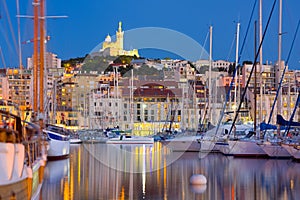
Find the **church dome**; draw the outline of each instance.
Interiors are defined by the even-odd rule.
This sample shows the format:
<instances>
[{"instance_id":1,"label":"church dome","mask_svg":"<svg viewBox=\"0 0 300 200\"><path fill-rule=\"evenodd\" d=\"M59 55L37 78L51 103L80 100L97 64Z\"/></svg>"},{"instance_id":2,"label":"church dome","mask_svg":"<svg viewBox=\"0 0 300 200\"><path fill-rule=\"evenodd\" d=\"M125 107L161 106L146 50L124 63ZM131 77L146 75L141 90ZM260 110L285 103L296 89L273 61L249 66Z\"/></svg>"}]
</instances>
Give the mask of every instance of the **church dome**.
<instances>
[{"instance_id":1,"label":"church dome","mask_svg":"<svg viewBox=\"0 0 300 200\"><path fill-rule=\"evenodd\" d=\"M111 42L111 38L109 34L108 34L105 39L105 42Z\"/></svg>"}]
</instances>

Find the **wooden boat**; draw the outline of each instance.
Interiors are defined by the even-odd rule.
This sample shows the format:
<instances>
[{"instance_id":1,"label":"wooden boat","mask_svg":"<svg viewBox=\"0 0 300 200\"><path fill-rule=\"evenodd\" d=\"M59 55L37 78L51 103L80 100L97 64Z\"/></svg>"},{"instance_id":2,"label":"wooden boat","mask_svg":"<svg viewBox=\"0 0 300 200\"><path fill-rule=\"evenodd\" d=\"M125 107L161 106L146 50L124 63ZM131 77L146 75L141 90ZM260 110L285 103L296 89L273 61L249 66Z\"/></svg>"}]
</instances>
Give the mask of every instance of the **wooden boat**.
<instances>
[{"instance_id":1,"label":"wooden boat","mask_svg":"<svg viewBox=\"0 0 300 200\"><path fill-rule=\"evenodd\" d=\"M5 111L0 110L0 122L1 120L0 130L0 199L34 199L38 197L42 186L45 166L47 159L46 153L47 153L45 141L39 127L32 123L22 122L20 117Z\"/></svg>"}]
</instances>

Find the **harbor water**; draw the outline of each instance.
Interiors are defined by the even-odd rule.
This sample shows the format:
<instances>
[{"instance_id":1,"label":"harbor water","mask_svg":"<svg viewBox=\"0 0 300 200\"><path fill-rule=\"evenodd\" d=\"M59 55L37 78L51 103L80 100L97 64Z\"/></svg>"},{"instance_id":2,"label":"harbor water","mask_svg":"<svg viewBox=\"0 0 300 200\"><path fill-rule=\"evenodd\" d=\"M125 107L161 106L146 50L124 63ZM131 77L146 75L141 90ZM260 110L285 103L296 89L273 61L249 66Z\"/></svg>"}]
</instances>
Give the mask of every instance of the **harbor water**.
<instances>
[{"instance_id":1,"label":"harbor water","mask_svg":"<svg viewBox=\"0 0 300 200\"><path fill-rule=\"evenodd\" d=\"M98 199L169 199L174 200L185 199L189 200L196 199L294 199L300 199L300 164L287 159L255 159L226 157L220 154L209 154L200 156L198 152L173 152L158 142L151 145L110 145L98 143L96 144L85 144L71 145L70 153L70 157L66 159L55 161L48 161L45 171L45 177L40 198L44 200L77 199L85 199L89 200ZM192 185L190 182L190 177L195 174L203 174L206 178L208 183L201 185Z\"/></svg>"}]
</instances>

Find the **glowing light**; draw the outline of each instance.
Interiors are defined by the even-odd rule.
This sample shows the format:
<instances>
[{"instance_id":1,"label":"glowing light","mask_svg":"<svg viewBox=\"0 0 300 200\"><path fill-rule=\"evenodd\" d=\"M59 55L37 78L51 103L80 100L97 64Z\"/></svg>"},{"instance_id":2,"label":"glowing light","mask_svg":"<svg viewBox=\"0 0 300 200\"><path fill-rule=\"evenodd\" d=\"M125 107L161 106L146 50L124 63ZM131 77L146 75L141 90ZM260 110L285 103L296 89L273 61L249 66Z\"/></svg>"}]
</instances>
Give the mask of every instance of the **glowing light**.
<instances>
[{"instance_id":1,"label":"glowing light","mask_svg":"<svg viewBox=\"0 0 300 200\"><path fill-rule=\"evenodd\" d=\"M290 181L290 188L293 189L294 189L294 180L292 178Z\"/></svg>"}]
</instances>

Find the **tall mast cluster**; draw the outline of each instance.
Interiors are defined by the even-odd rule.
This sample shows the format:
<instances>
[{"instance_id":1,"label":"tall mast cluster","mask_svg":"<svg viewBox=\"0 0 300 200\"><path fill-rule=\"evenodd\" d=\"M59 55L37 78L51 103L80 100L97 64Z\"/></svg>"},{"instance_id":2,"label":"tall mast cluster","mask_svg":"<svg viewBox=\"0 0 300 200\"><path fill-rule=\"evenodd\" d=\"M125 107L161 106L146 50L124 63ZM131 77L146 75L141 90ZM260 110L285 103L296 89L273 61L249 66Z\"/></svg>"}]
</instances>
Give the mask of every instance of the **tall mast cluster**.
<instances>
[{"instance_id":1,"label":"tall mast cluster","mask_svg":"<svg viewBox=\"0 0 300 200\"><path fill-rule=\"evenodd\" d=\"M34 90L33 103L33 111L36 113L43 114L44 110L44 51L45 47L44 42L44 23L45 19L44 12L44 0L34 0L33 4L34 14L33 18L34 20L34 35L33 44L34 48L33 57L33 86ZM40 38L40 46L39 43L39 39L37 38Z\"/></svg>"}]
</instances>

